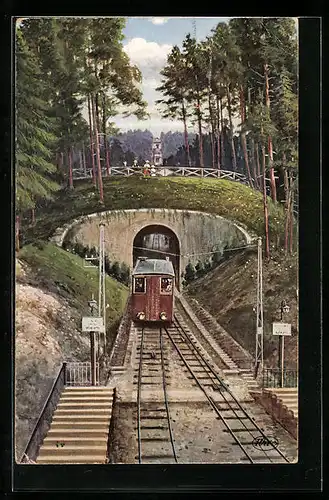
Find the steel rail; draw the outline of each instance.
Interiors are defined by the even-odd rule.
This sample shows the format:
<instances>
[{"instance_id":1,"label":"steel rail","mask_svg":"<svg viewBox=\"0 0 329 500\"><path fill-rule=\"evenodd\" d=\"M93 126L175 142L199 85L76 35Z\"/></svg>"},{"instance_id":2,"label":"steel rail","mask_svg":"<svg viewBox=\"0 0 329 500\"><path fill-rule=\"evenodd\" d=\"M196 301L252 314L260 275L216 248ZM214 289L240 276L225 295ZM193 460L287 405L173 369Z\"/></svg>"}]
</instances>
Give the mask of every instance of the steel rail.
<instances>
[{"instance_id":1,"label":"steel rail","mask_svg":"<svg viewBox=\"0 0 329 500\"><path fill-rule=\"evenodd\" d=\"M204 393L210 404L219 417L226 427L234 439L240 447L252 464L254 461L235 434L233 432L231 428L224 418L214 402L197 378L190 366L185 359L179 348L176 344L168 330L164 328L167 334L173 345L177 351L183 362L191 374L197 384L202 391Z\"/></svg>"},{"instance_id":2,"label":"steel rail","mask_svg":"<svg viewBox=\"0 0 329 500\"><path fill-rule=\"evenodd\" d=\"M168 427L170 438L172 448L174 457L176 463L178 463L178 461L176 453L174 441L171 424L171 419L169 409L167 393L167 387L165 377L165 370L163 352L163 343L162 328L160 328L160 348L161 358L162 374L163 386L164 398L167 416L168 423Z\"/></svg>"},{"instance_id":3,"label":"steel rail","mask_svg":"<svg viewBox=\"0 0 329 500\"><path fill-rule=\"evenodd\" d=\"M203 362L211 372L218 382L228 393L232 398L239 408L247 418L255 427L262 436L263 438L268 439L266 435L254 420L249 416L247 412L224 382L220 379L218 375L208 362L202 356L195 347L186 333L176 315L175 316L175 322L174 325L181 335L183 333L184 337L186 338L193 348L195 356L199 356ZM242 421L242 419L238 417L236 413L237 409L232 408L230 402L226 399L225 395L221 392L221 394L230 408L234 413L242 424L242 425L246 426ZM278 447L272 444L273 447L277 452L286 462L290 463L286 456L284 455ZM267 453L263 450L262 450L265 454ZM179 326L177 327L175 323Z\"/></svg>"},{"instance_id":4,"label":"steel rail","mask_svg":"<svg viewBox=\"0 0 329 500\"><path fill-rule=\"evenodd\" d=\"M253 432L258 432L257 426L252 418L247 414L247 420L249 424L251 423L255 428L250 430L243 419L238 415L237 411L241 411L240 408L233 408L231 403L232 402L228 400L223 392L221 392L221 396L222 396L224 400L223 402L227 404L230 410L239 422L254 440L258 436L254 436ZM190 349L193 348L193 353L196 358L205 371L207 369L211 371L211 374L217 378L216 373L208 366L207 362L194 346L191 340L184 330L180 323L179 327L181 331L180 334L184 333L187 340L188 340ZM264 453L265 457L271 462L274 457L270 457L266 451L267 450L258 450ZM233 394L227 391L232 396L233 402L239 404ZM174 325L177 329L178 331L178 326ZM217 406L216 402L213 403ZM222 386L222 382L220 381L220 382ZM234 429L231 430L234 432ZM176 321L179 322L179 320Z\"/></svg>"},{"instance_id":5,"label":"steel rail","mask_svg":"<svg viewBox=\"0 0 329 500\"><path fill-rule=\"evenodd\" d=\"M141 456L141 437L140 416L140 408L141 390L142 368L143 345L144 339L144 327L142 327L141 336L140 358L139 365L138 381L137 396L137 421L138 443L138 453L139 463L143 462L142 461Z\"/></svg>"}]
</instances>

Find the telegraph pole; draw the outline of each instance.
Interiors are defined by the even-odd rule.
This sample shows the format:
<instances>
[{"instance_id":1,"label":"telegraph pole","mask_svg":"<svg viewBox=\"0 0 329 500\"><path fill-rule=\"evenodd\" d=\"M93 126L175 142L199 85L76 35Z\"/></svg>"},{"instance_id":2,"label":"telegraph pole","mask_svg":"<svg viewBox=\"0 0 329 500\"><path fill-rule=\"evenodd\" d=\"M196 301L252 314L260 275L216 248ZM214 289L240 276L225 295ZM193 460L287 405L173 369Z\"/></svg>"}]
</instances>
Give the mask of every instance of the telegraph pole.
<instances>
[{"instance_id":1,"label":"telegraph pole","mask_svg":"<svg viewBox=\"0 0 329 500\"><path fill-rule=\"evenodd\" d=\"M99 240L99 294L98 309L99 317L103 317L104 326L103 337L103 351L105 355L106 341L106 300L105 277L105 251L104 230L105 225L102 221L99 225L100 229Z\"/></svg>"},{"instance_id":2,"label":"telegraph pole","mask_svg":"<svg viewBox=\"0 0 329 500\"><path fill-rule=\"evenodd\" d=\"M257 317L256 324L256 341L255 364L255 376L256 378L260 367L263 368L263 304L263 288L262 283L263 279L262 274L262 239L258 237L258 259L257 282L257 296L256 313Z\"/></svg>"},{"instance_id":3,"label":"telegraph pole","mask_svg":"<svg viewBox=\"0 0 329 500\"><path fill-rule=\"evenodd\" d=\"M97 377L96 374L97 367L96 350L96 332L94 331L90 331L91 361L91 382L92 386L96 386ZM92 294L92 300L88 302L89 308L90 306L92 316L94 316L94 311L97 306L97 304L95 300L94 301L94 297Z\"/></svg>"}]
</instances>

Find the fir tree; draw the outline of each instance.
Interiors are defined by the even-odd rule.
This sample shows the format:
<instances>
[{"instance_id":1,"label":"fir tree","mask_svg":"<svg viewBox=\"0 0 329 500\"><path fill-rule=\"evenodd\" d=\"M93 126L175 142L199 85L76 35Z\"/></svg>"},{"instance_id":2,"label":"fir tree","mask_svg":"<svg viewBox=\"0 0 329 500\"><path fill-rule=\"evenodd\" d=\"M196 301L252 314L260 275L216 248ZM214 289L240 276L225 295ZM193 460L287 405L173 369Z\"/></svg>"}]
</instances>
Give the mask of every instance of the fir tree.
<instances>
[{"instance_id":1,"label":"fir tree","mask_svg":"<svg viewBox=\"0 0 329 500\"><path fill-rule=\"evenodd\" d=\"M34 207L39 199L51 199L53 194L60 187L53 178L56 168L52 161L57 139L53 132L53 126L49 114L49 107L43 99L43 82L38 59L28 47L20 29L18 27L17 32L16 59L16 78L17 82L16 91L16 190L17 210L22 211Z\"/></svg>"}]
</instances>

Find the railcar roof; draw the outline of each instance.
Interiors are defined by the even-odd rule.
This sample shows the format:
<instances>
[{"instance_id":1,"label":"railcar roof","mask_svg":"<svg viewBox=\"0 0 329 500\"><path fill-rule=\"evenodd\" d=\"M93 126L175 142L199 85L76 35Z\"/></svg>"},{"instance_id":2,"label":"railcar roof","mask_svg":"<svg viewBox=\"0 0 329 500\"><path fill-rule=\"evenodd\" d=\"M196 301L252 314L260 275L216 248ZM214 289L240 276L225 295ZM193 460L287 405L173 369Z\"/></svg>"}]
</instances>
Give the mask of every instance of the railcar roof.
<instances>
[{"instance_id":1,"label":"railcar roof","mask_svg":"<svg viewBox=\"0 0 329 500\"><path fill-rule=\"evenodd\" d=\"M149 274L163 274L168 275L175 276L174 269L171 261L167 260L157 259L147 259L145 260L138 260L136 265L133 271L133 275L144 274L142 275Z\"/></svg>"}]
</instances>

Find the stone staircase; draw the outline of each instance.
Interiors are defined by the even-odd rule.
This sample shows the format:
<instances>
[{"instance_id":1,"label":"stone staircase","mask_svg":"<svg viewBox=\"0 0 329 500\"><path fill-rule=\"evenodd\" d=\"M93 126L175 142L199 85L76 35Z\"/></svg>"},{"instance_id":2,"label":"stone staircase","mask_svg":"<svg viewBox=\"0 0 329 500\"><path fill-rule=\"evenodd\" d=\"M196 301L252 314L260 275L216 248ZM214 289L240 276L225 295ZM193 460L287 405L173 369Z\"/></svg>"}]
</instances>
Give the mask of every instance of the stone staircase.
<instances>
[{"instance_id":1,"label":"stone staircase","mask_svg":"<svg viewBox=\"0 0 329 500\"><path fill-rule=\"evenodd\" d=\"M196 299L188 297L176 292L177 297L184 309L193 321L208 342L218 354L225 364L228 369L223 369L223 374L230 375L238 374L244 381L249 391L253 391L259 389L259 382L255 379L252 367L252 359L249 353L225 331L221 325L217 322L213 316L200 305Z\"/></svg>"},{"instance_id":2,"label":"stone staircase","mask_svg":"<svg viewBox=\"0 0 329 500\"><path fill-rule=\"evenodd\" d=\"M211 332L212 336L217 343L226 354L235 364L238 368L251 370L252 359L250 355L238 342L233 339L215 319L212 315L201 306L197 300L189 296L187 298L195 314L208 331Z\"/></svg>"},{"instance_id":3,"label":"stone staircase","mask_svg":"<svg viewBox=\"0 0 329 500\"><path fill-rule=\"evenodd\" d=\"M41 446L36 464L99 464L106 463L108 438L114 395L114 389L109 387L97 387L88 386L84 387L66 387L61 395L59 402L53 416L50 428Z\"/></svg>"},{"instance_id":4,"label":"stone staircase","mask_svg":"<svg viewBox=\"0 0 329 500\"><path fill-rule=\"evenodd\" d=\"M288 410L292 411L295 418L298 418L298 388L266 388L265 391L270 391L271 393L276 395L277 399L280 403L288 408Z\"/></svg>"}]
</instances>

